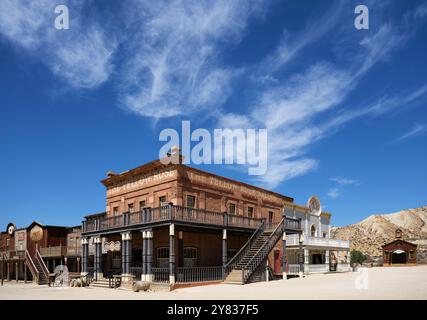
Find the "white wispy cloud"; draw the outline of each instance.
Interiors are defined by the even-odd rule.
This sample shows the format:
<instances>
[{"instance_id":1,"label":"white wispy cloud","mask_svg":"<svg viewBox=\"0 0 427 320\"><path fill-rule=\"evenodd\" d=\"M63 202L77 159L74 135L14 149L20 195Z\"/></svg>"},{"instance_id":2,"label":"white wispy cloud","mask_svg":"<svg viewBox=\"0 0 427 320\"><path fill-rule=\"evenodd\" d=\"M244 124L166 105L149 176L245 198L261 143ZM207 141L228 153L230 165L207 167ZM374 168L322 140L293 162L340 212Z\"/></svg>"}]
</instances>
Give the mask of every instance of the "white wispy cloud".
<instances>
[{"instance_id":1,"label":"white wispy cloud","mask_svg":"<svg viewBox=\"0 0 427 320\"><path fill-rule=\"evenodd\" d=\"M256 102L251 108L252 112L245 116L246 120L242 122L242 115L223 116L218 120L221 126L224 117L239 119L239 123L250 123L254 126L267 128L269 133L268 146L268 168L266 175L254 178L258 183L269 188L273 188L284 181L306 173L318 167L318 161L305 156L309 147L330 134L346 121L355 120L359 115L376 112L374 106L367 110L349 111L330 117L325 120L319 120L326 112L342 105L349 93L355 88L366 73L378 62L389 55L391 50L404 43L404 38L395 34L393 29L387 24L379 28L377 32L370 36L365 37L361 42L360 49L353 57L353 63L346 68L342 68L327 62L319 62L310 66L303 72L293 76L289 80L260 91ZM385 104L381 104L381 108L386 108ZM349 117L348 112L355 113Z\"/></svg>"},{"instance_id":2,"label":"white wispy cloud","mask_svg":"<svg viewBox=\"0 0 427 320\"><path fill-rule=\"evenodd\" d=\"M93 21L84 21L79 12L85 9L85 4L79 1L69 1L65 2L74 10L70 12L70 30L57 30L54 26L56 15L53 11L58 4L56 0L48 0L28 1L24 0L1 0L0 5L0 35L7 39L17 47L25 50L48 66L54 74L75 88L94 88L108 80L113 69L112 58L118 45L113 37L107 37L102 27Z\"/></svg>"},{"instance_id":3,"label":"white wispy cloud","mask_svg":"<svg viewBox=\"0 0 427 320\"><path fill-rule=\"evenodd\" d=\"M261 62L257 64L254 78L263 82L268 81L276 82L277 80L273 75L284 68L288 63L295 59L302 50L315 43L318 41L334 28L340 20L344 7L344 1L339 1L330 7L319 17L315 17L302 31L297 34L292 34L289 30L284 29L279 43L272 53L268 54Z\"/></svg>"},{"instance_id":4,"label":"white wispy cloud","mask_svg":"<svg viewBox=\"0 0 427 320\"><path fill-rule=\"evenodd\" d=\"M332 177L328 179L336 184L336 185L328 190L327 192L327 196L332 199L335 199L342 195L345 186L349 186L354 185L352 186L357 186L360 184L357 180L346 178L339 176L335 177Z\"/></svg>"},{"instance_id":5,"label":"white wispy cloud","mask_svg":"<svg viewBox=\"0 0 427 320\"><path fill-rule=\"evenodd\" d=\"M334 133L344 124L366 116L376 117L411 103L426 94L426 84L409 92L400 92L393 96L383 96L365 107L346 100L363 78L377 64L390 56L394 49L401 47L412 33L391 23L372 25L368 34L358 41L359 45L347 52L340 52L348 63L344 64L322 60L307 61L302 70L283 75L281 71L314 43L340 27L342 20L341 10L348 7L343 2L306 26L301 33L295 35L285 30L275 49L259 62L251 66L235 68L223 62L224 52L237 45L244 36L251 18L263 16L267 2L259 0L216 1L198 0L182 1L178 0L166 1L133 0L118 13L118 33L108 33L106 27L80 14L92 2L65 1L73 5L71 30L59 31L53 28L55 1L1 0L0 5L0 35L18 47L23 48L45 63L53 73L76 88L94 88L107 81L114 72L120 106L136 114L157 120L177 116L199 117L208 114L217 118L216 127L235 128L266 128L268 132L268 172L254 180L261 185L272 188L287 180L318 168L318 160L306 155L309 148L320 140ZM254 98L250 104L241 106L242 112L231 112L223 107L235 90L233 82L242 78L257 79L263 84L254 88ZM427 15L425 3L416 8L407 19L420 19ZM352 184L343 178L334 182L340 186ZM120 65L114 65L113 59L120 49ZM329 194L338 198L341 191L338 187Z\"/></svg>"},{"instance_id":6,"label":"white wispy cloud","mask_svg":"<svg viewBox=\"0 0 427 320\"><path fill-rule=\"evenodd\" d=\"M327 196L331 198L331 199L335 199L341 195L341 189L337 187L336 187L329 189L327 193Z\"/></svg>"},{"instance_id":7,"label":"white wispy cloud","mask_svg":"<svg viewBox=\"0 0 427 320\"><path fill-rule=\"evenodd\" d=\"M141 28L136 28L137 36L131 39L131 56L123 73L123 83L121 87L121 105L140 115L156 118L162 118L199 113L221 107L232 92L232 79L241 71L223 65L220 58L220 50L226 45L234 45L239 42L250 18L259 14L258 1L171 1L167 2L139 1L135 2L137 10L147 13L142 17L136 17Z\"/></svg>"},{"instance_id":8,"label":"white wispy cloud","mask_svg":"<svg viewBox=\"0 0 427 320\"><path fill-rule=\"evenodd\" d=\"M389 144L393 144L407 140L411 138L419 135L427 130L427 126L424 124L415 124L412 129L404 133L398 137L390 141Z\"/></svg>"},{"instance_id":9,"label":"white wispy cloud","mask_svg":"<svg viewBox=\"0 0 427 320\"><path fill-rule=\"evenodd\" d=\"M356 180L345 178L339 176L337 177L333 177L328 180L330 180L336 183L341 186L348 185L357 185L358 183L358 181Z\"/></svg>"}]
</instances>

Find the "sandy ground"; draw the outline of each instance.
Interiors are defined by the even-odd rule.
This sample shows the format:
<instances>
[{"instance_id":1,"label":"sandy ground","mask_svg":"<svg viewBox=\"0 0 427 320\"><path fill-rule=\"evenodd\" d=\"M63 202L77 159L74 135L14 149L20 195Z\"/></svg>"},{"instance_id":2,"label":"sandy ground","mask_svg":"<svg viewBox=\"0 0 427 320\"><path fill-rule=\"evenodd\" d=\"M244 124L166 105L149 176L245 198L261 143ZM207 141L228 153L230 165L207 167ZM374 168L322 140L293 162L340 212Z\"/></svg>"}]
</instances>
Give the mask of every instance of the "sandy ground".
<instances>
[{"instance_id":1,"label":"sandy ground","mask_svg":"<svg viewBox=\"0 0 427 320\"><path fill-rule=\"evenodd\" d=\"M427 299L427 266L418 266L416 267L400 267L368 268L360 272L310 275L303 278L297 278L244 285L236 285L222 284L179 289L171 292L143 292L135 293L129 290L123 289L79 288L51 288L44 286L11 282L0 288L0 300L14 299L47 299L51 300L64 299L79 299L83 300L96 299L111 299L115 300L130 299L194 300L203 299L221 300L232 299L328 299Z\"/></svg>"}]
</instances>

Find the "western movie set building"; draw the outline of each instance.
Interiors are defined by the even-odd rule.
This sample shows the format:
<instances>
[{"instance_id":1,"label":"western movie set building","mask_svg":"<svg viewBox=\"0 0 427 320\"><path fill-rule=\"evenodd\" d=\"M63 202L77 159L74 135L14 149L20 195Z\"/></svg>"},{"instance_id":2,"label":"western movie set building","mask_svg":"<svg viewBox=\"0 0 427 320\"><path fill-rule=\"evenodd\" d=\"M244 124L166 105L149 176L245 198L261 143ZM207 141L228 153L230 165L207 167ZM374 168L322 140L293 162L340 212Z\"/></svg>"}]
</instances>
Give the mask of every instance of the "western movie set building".
<instances>
[{"instance_id":1,"label":"western movie set building","mask_svg":"<svg viewBox=\"0 0 427 320\"><path fill-rule=\"evenodd\" d=\"M307 206L296 205L290 197L183 165L181 155L173 154L168 157L179 157L178 161L165 162L157 160L119 174L110 171L102 182L106 188L106 212L86 216L81 228L81 250L76 255L81 263L80 269L74 269L100 285L123 282L129 283L135 280L142 280L176 287L181 284L214 282L243 283L311 273L350 270L349 242L330 238L330 214L322 211L317 197L311 197ZM41 269L51 270L53 266L44 252L58 250L40 244L39 249L20 253L23 262L31 260L34 265L42 264ZM2 242L3 259L11 260Z\"/></svg>"}]
</instances>

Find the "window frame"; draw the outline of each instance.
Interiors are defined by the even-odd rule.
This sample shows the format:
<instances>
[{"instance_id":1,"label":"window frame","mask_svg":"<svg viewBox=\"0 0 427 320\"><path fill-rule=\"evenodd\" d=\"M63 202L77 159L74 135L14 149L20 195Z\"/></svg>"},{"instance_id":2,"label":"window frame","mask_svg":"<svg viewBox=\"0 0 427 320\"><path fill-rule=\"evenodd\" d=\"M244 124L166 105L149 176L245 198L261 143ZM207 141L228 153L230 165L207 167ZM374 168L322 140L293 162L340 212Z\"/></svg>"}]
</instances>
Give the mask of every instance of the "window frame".
<instances>
[{"instance_id":1,"label":"window frame","mask_svg":"<svg viewBox=\"0 0 427 320\"><path fill-rule=\"evenodd\" d=\"M246 213L248 218L254 218L255 214L255 208L251 206L247 206ZM251 208L252 211L251 214L249 213Z\"/></svg>"},{"instance_id":2,"label":"window frame","mask_svg":"<svg viewBox=\"0 0 427 320\"><path fill-rule=\"evenodd\" d=\"M167 201L167 197L163 195L164 196L160 196L158 197L159 201L159 207L162 207L167 205L168 204ZM164 198L164 201L161 200Z\"/></svg>"},{"instance_id":3,"label":"window frame","mask_svg":"<svg viewBox=\"0 0 427 320\"><path fill-rule=\"evenodd\" d=\"M135 212L134 203L128 203L128 208L127 208L129 213L133 213Z\"/></svg>"},{"instance_id":4,"label":"window frame","mask_svg":"<svg viewBox=\"0 0 427 320\"><path fill-rule=\"evenodd\" d=\"M185 199L186 208L187 207L193 209L197 208L196 207L196 196L188 194L186 194ZM193 206L191 206L189 205L189 201L187 200L192 199L193 203Z\"/></svg>"},{"instance_id":5,"label":"window frame","mask_svg":"<svg viewBox=\"0 0 427 320\"><path fill-rule=\"evenodd\" d=\"M140 200L139 203L139 207L141 212L146 206L146 200Z\"/></svg>"},{"instance_id":6,"label":"window frame","mask_svg":"<svg viewBox=\"0 0 427 320\"><path fill-rule=\"evenodd\" d=\"M235 215L236 215L237 207L236 203L232 202L229 202L228 205L228 214ZM231 212L231 206L235 207L234 208L234 212Z\"/></svg>"}]
</instances>

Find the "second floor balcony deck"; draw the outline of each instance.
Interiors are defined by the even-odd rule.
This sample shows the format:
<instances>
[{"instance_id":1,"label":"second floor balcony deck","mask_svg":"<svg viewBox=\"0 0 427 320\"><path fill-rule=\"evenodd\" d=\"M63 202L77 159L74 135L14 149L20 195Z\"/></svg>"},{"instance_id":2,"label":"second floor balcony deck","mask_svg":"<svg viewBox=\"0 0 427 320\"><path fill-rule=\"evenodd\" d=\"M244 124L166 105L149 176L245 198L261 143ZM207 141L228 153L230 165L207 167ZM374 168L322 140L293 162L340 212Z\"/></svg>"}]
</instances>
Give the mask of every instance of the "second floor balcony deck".
<instances>
[{"instance_id":1,"label":"second floor balcony deck","mask_svg":"<svg viewBox=\"0 0 427 320\"><path fill-rule=\"evenodd\" d=\"M40 255L43 257L66 257L81 256L82 254L82 247L81 245L79 246L59 246L41 247L40 250Z\"/></svg>"},{"instance_id":2,"label":"second floor balcony deck","mask_svg":"<svg viewBox=\"0 0 427 320\"><path fill-rule=\"evenodd\" d=\"M82 230L84 234L106 233L118 231L124 229L140 228L163 224L174 223L196 226L209 227L221 229L235 229L254 230L258 228L262 223L266 223L265 219L247 217L225 213L215 212L206 210L172 205L168 205L156 208L147 208L139 212L127 213L118 216L101 218L83 222ZM300 232L301 228L300 220L293 218L286 218L286 228L291 232Z\"/></svg>"},{"instance_id":3,"label":"second floor balcony deck","mask_svg":"<svg viewBox=\"0 0 427 320\"><path fill-rule=\"evenodd\" d=\"M350 242L347 240L336 239L320 237L310 236L305 235L301 237L303 245L306 246L319 247L327 249L350 249ZM299 235L294 234L292 235L287 235L286 240L287 246L298 246L300 239Z\"/></svg>"}]
</instances>

